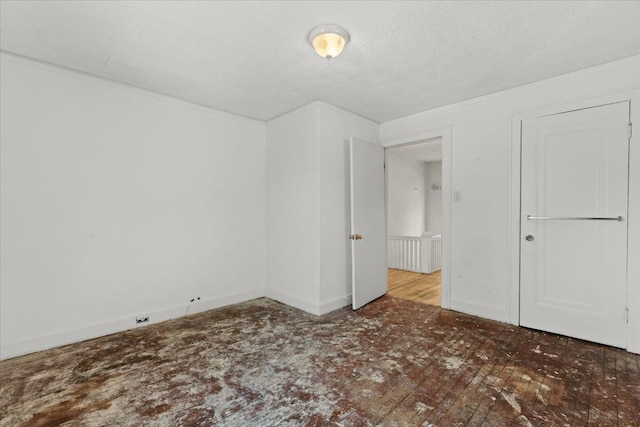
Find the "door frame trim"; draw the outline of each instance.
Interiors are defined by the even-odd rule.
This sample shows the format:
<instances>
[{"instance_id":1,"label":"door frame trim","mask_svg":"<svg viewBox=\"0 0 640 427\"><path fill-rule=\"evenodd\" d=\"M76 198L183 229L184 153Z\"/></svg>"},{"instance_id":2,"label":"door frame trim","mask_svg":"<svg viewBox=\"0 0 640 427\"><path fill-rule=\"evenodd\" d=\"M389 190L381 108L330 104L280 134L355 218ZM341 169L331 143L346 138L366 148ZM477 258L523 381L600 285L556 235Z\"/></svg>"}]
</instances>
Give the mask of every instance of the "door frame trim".
<instances>
[{"instance_id":1,"label":"door frame trim","mask_svg":"<svg viewBox=\"0 0 640 427\"><path fill-rule=\"evenodd\" d=\"M452 171L452 145L453 125L431 129L423 132L389 140L381 141L381 145L385 148L385 162L387 154L387 148L395 148L401 146L412 145L423 140L440 138L442 141L442 148L443 152L442 159L442 266L441 307L445 309L451 309L451 282L450 278L451 266L451 193ZM388 209L387 190L387 170L385 167L385 208Z\"/></svg>"},{"instance_id":2,"label":"door frame trim","mask_svg":"<svg viewBox=\"0 0 640 427\"><path fill-rule=\"evenodd\" d=\"M510 282L507 305L509 309L508 320L515 325L519 325L520 305L520 241L521 197L521 168L522 120L621 102L631 102L630 121L640 128L640 109L637 104L640 100L640 88L626 90L591 98L578 99L568 102L543 106L514 112L511 116L512 135L511 136L509 173L510 177L509 194L509 229L508 233L509 257L508 265ZM640 259L640 239L632 240L632 235L640 235L640 185L635 183L640 183L640 167L632 167L640 164L640 139L637 135L631 139L629 159L628 240L628 259ZM627 295L628 317L626 349L640 354L640 264L627 262Z\"/></svg>"}]
</instances>

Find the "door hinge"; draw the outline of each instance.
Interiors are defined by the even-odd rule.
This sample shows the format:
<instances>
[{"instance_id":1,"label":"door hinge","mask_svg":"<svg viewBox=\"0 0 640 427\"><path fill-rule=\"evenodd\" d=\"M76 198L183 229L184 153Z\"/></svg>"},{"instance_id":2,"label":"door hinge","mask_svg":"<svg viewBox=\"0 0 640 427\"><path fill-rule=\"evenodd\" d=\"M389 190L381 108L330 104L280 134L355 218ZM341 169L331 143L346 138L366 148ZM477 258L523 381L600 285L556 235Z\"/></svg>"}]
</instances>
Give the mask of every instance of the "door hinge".
<instances>
[{"instance_id":1,"label":"door hinge","mask_svg":"<svg viewBox=\"0 0 640 427\"><path fill-rule=\"evenodd\" d=\"M632 122L628 123L628 139L631 139L632 137L632 123L630 123Z\"/></svg>"},{"instance_id":2,"label":"door hinge","mask_svg":"<svg viewBox=\"0 0 640 427\"><path fill-rule=\"evenodd\" d=\"M629 324L628 323L629 317L628 307L625 307L625 315L624 313L625 323Z\"/></svg>"}]
</instances>

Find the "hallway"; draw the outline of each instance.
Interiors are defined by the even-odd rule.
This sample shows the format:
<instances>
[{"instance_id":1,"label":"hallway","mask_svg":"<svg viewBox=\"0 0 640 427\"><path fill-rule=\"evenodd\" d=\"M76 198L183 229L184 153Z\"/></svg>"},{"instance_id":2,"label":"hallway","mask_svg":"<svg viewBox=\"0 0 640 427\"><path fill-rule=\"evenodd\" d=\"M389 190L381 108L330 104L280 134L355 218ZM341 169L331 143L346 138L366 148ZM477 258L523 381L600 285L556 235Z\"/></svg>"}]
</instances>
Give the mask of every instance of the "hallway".
<instances>
[{"instance_id":1,"label":"hallway","mask_svg":"<svg viewBox=\"0 0 640 427\"><path fill-rule=\"evenodd\" d=\"M388 295L399 298L439 307L441 306L441 269L431 274L424 274L394 269L388 269Z\"/></svg>"}]
</instances>

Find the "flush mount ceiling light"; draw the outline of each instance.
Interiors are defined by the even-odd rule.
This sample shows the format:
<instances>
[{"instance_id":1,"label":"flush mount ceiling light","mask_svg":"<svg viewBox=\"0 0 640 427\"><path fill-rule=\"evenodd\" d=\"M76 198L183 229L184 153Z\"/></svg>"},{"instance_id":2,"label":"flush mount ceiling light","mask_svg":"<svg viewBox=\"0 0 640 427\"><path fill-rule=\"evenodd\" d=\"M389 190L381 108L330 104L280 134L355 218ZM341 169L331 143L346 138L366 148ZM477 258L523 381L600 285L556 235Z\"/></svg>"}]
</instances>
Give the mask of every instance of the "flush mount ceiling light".
<instances>
[{"instance_id":1,"label":"flush mount ceiling light","mask_svg":"<svg viewBox=\"0 0 640 427\"><path fill-rule=\"evenodd\" d=\"M340 55L344 47L349 41L349 35L346 30L336 25L330 24L326 24L318 27L311 31L308 38L309 42L314 48L319 55L327 59L330 59Z\"/></svg>"}]
</instances>

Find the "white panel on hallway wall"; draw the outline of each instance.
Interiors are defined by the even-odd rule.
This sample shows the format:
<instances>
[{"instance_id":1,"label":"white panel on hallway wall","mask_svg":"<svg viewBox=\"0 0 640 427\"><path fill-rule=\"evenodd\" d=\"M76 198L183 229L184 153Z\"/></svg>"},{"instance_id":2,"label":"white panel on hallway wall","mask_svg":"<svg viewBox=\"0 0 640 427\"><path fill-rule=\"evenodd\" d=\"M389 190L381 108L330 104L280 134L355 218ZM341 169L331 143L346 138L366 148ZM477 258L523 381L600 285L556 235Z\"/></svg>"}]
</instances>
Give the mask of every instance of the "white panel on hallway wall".
<instances>
[{"instance_id":1,"label":"white panel on hallway wall","mask_svg":"<svg viewBox=\"0 0 640 427\"><path fill-rule=\"evenodd\" d=\"M427 231L435 235L442 233L442 161L428 162L424 164L426 184L425 195L424 231Z\"/></svg>"},{"instance_id":2,"label":"white panel on hallway wall","mask_svg":"<svg viewBox=\"0 0 640 427\"><path fill-rule=\"evenodd\" d=\"M425 204L426 180L425 163L420 161L396 154L391 149L387 153L387 165L388 217L387 234L395 236L420 236L424 230L425 220Z\"/></svg>"},{"instance_id":3,"label":"white panel on hallway wall","mask_svg":"<svg viewBox=\"0 0 640 427\"><path fill-rule=\"evenodd\" d=\"M425 230L438 235L442 230L442 161L423 162L404 155L397 154L392 149L387 152L388 220L388 236L407 236L420 237Z\"/></svg>"},{"instance_id":4,"label":"white panel on hallway wall","mask_svg":"<svg viewBox=\"0 0 640 427\"><path fill-rule=\"evenodd\" d=\"M265 261L265 183L265 124L78 73L3 54L1 58L1 121L2 165L0 322L3 358L134 327L136 314L151 313L150 323L187 312L189 300L200 296L199 310L264 295ZM25 317L25 311L39 315Z\"/></svg>"}]
</instances>

